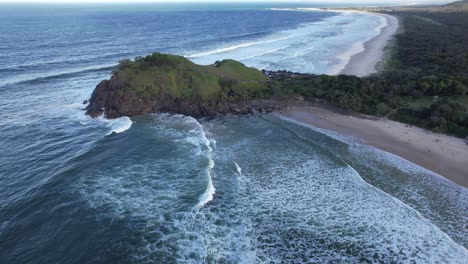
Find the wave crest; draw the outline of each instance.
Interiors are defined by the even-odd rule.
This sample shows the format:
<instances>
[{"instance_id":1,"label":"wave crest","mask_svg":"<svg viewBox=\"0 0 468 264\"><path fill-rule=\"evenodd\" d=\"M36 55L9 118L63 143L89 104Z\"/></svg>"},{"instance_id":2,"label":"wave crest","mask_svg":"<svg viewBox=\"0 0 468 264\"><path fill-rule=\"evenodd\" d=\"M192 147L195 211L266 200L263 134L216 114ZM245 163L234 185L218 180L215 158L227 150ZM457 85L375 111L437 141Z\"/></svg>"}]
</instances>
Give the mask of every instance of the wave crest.
<instances>
[{"instance_id":1,"label":"wave crest","mask_svg":"<svg viewBox=\"0 0 468 264\"><path fill-rule=\"evenodd\" d=\"M115 133L117 134L122 133L130 129L133 123L129 117L125 116L112 120L106 120L107 126L112 130L106 135L109 135Z\"/></svg>"}]
</instances>

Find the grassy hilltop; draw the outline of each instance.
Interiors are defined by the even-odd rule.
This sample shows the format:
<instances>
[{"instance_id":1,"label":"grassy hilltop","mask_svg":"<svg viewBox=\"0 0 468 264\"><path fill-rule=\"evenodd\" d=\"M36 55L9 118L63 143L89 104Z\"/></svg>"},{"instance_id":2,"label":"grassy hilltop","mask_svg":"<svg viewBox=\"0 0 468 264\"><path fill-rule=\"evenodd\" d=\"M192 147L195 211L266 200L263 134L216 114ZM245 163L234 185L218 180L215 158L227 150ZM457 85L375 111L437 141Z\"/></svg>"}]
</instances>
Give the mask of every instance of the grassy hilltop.
<instances>
[{"instance_id":1,"label":"grassy hilltop","mask_svg":"<svg viewBox=\"0 0 468 264\"><path fill-rule=\"evenodd\" d=\"M233 60L224 60L211 65L204 66L198 65L183 57L169 54L154 53L145 57L136 58L134 61L127 60L121 61L117 69L113 74L119 76L125 84L123 92L129 92L134 93L144 100L151 100L163 94L172 96L183 100L196 98L205 101L220 99L225 99L233 101L240 99L248 99L259 96L267 90L265 82L269 79L262 72L254 68L247 67L241 63Z\"/></svg>"},{"instance_id":2,"label":"grassy hilltop","mask_svg":"<svg viewBox=\"0 0 468 264\"><path fill-rule=\"evenodd\" d=\"M125 115L129 116L153 112L161 112L178 113L200 117L232 112L239 113L248 111L250 99L265 98L270 96L269 77L254 68L250 68L239 62L232 60L225 60L209 65L198 65L183 57L169 54L156 53L143 57L138 57L134 60L124 60L120 62L111 79L103 81L98 85L93 93L87 110L88 114L95 116L104 113L109 119Z\"/></svg>"}]
</instances>

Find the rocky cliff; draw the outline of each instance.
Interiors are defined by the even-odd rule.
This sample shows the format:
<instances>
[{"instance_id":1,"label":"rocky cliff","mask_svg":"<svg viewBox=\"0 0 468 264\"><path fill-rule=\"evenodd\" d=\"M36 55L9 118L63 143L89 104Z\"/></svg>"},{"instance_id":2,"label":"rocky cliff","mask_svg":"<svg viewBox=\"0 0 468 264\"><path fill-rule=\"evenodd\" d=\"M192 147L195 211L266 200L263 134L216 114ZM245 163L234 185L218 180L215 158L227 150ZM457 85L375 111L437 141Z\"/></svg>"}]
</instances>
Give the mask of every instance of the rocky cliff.
<instances>
[{"instance_id":1,"label":"rocky cliff","mask_svg":"<svg viewBox=\"0 0 468 264\"><path fill-rule=\"evenodd\" d=\"M104 80L99 83L92 94L87 107L87 114L94 116L104 114L106 118L116 118L122 116L132 116L147 113L162 112L182 114L197 117L210 116L229 113L246 113L255 109L270 108L270 106L256 103L252 105L251 100L268 97L269 89L268 85L270 78L256 69L247 67L239 62L231 60L226 60L205 66L195 64L183 57L166 54L155 53L132 61L126 60L121 62L109 80Z\"/></svg>"}]
</instances>

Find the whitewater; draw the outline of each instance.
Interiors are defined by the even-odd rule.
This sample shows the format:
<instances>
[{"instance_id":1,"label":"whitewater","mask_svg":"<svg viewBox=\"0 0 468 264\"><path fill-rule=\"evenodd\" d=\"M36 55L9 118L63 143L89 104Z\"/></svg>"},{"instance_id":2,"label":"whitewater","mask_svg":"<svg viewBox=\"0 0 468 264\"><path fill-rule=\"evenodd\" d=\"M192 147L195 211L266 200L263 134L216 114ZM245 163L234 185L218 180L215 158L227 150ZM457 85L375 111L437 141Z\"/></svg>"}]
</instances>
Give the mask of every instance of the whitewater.
<instances>
[{"instance_id":1,"label":"whitewater","mask_svg":"<svg viewBox=\"0 0 468 264\"><path fill-rule=\"evenodd\" d=\"M77 8L57 4L28 6L0 4L0 148L4 151L0 158L0 263L284 263L363 263L466 263L468 242L466 229L468 193L466 189L400 158L333 133L304 125L274 114L239 117L223 117L207 120L178 115L154 114L110 120L86 116L83 110L95 86L102 80L108 78L119 60L148 54L156 51L184 55L195 62L205 64L228 58L240 60L248 66L271 70L286 70L321 74L338 72L354 53L360 52L363 43L377 35L386 23L380 16L363 13L323 12L312 6L277 5L247 5L240 9L227 5L178 5L172 4L110 5L81 5Z\"/></svg>"}]
</instances>

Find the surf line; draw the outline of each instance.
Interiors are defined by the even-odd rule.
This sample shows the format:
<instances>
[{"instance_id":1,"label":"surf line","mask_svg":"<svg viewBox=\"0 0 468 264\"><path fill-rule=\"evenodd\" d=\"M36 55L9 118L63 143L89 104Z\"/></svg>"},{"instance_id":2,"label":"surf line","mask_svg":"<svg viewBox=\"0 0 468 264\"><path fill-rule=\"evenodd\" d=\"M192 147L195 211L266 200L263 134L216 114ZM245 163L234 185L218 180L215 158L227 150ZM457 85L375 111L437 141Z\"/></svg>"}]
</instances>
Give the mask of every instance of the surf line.
<instances>
[{"instance_id":1,"label":"surf line","mask_svg":"<svg viewBox=\"0 0 468 264\"><path fill-rule=\"evenodd\" d=\"M214 199L214 195L216 191L216 190L213 183L212 176L211 172L215 165L215 164L212 158L212 154L213 150L211 146L211 142L207 137L202 125L196 120L194 119L196 124L200 130L203 143L206 147L207 151L208 165L206 170L207 178L207 186L204 192L200 195L199 199L199 203L197 204L196 208L199 209L203 207Z\"/></svg>"}]
</instances>

